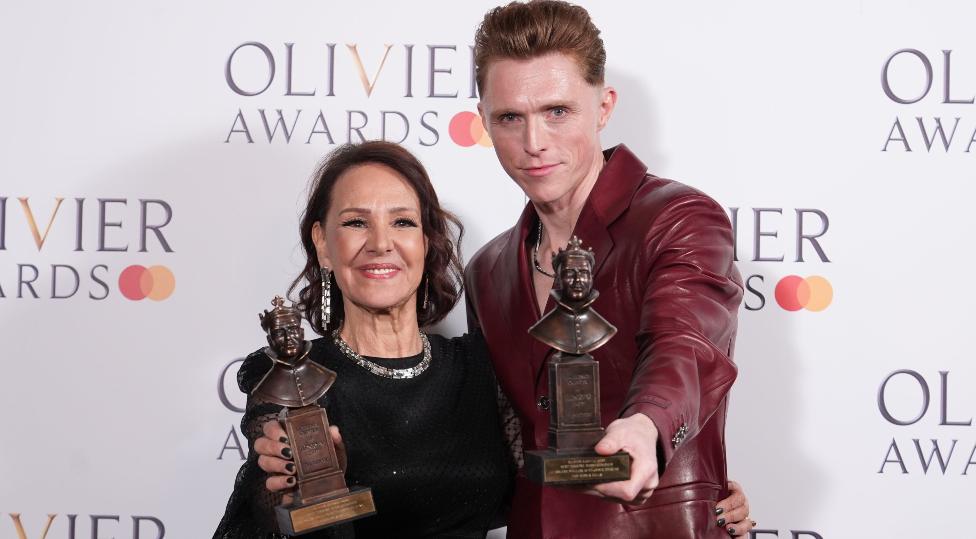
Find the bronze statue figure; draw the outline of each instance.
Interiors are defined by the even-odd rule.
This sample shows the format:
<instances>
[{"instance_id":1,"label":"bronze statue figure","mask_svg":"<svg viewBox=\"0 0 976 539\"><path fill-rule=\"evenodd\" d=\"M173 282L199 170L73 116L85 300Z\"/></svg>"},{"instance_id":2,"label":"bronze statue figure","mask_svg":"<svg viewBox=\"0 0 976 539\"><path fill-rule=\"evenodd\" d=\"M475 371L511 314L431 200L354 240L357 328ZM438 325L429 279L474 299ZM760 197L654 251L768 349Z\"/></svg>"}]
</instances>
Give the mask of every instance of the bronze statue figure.
<instances>
[{"instance_id":1,"label":"bronze statue figure","mask_svg":"<svg viewBox=\"0 0 976 539\"><path fill-rule=\"evenodd\" d=\"M582 249L580 240L573 235L567 248L559 251L553 258L553 263L559 288L550 292L558 307L546 314L528 330L535 338L555 349L570 354L582 355L594 350L606 343L616 333L617 329L590 307L599 295L598 291L592 289L592 270L595 258L592 251Z\"/></svg>"},{"instance_id":2,"label":"bronze statue figure","mask_svg":"<svg viewBox=\"0 0 976 539\"><path fill-rule=\"evenodd\" d=\"M375 507L370 489L361 487L350 490L346 485L329 430L326 411L316 404L337 378L334 372L307 358L312 344L304 340L300 311L293 307L287 307L282 297L275 297L272 303L274 308L259 315L262 328L266 331L269 346L262 351L273 361L273 366L252 391L252 397L283 406L279 417L294 451L296 485L291 502L275 507L279 529L289 535L298 535L375 514Z\"/></svg>"},{"instance_id":3,"label":"bronze statue figure","mask_svg":"<svg viewBox=\"0 0 976 539\"><path fill-rule=\"evenodd\" d=\"M528 330L531 335L554 349L547 361L550 407L549 449L525 452L525 467L528 479L548 485L589 484L625 480L630 477L630 456L623 452L608 456L597 455L593 447L603 436L604 430L601 423L599 364L588 354L607 342L618 330L590 307L599 295L592 287L592 274L595 257L592 251L583 249L579 238L573 235L567 247L552 257L558 285L551 293L557 305Z\"/></svg>"},{"instance_id":4,"label":"bronze statue figure","mask_svg":"<svg viewBox=\"0 0 976 539\"><path fill-rule=\"evenodd\" d=\"M305 361L312 346L310 342L304 340L304 331L301 325L301 313L293 307L286 307L282 298L276 296L272 302L274 308L259 315L262 327L266 332L269 346L262 350L274 363L274 367L265 375L251 393L259 399L286 407L295 408L313 404L329 389L336 377L335 373L313 361Z\"/></svg>"}]
</instances>

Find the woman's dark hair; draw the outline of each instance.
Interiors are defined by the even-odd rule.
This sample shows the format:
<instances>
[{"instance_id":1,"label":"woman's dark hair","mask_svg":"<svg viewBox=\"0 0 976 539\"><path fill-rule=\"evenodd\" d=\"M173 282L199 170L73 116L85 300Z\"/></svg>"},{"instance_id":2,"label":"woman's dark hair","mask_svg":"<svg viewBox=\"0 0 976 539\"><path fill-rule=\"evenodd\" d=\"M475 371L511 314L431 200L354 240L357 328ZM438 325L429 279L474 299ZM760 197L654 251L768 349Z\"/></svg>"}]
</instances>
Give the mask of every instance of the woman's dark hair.
<instances>
[{"instance_id":1,"label":"woman's dark hair","mask_svg":"<svg viewBox=\"0 0 976 539\"><path fill-rule=\"evenodd\" d=\"M416 157L400 145L383 141L369 141L364 143L342 145L331 152L319 166L309 186L309 197L300 221L300 237L306 257L305 267L292 283L288 292L289 296L304 283L298 294L298 306L315 332L323 335L339 326L344 318L342 292L334 284L334 277L330 278L331 312L329 327L323 327L321 313L322 275L312 237L312 229L316 222L323 223L330 206L332 190L338 179L351 168L366 164L378 164L388 167L404 178L419 198L423 233L427 240L427 252L424 263L424 276L417 292L417 316L420 327L432 325L442 320L458 302L463 284L460 243L464 228L455 216L442 208L425 169ZM457 240L452 239L451 224L457 231ZM428 308L423 307L426 292Z\"/></svg>"}]
</instances>

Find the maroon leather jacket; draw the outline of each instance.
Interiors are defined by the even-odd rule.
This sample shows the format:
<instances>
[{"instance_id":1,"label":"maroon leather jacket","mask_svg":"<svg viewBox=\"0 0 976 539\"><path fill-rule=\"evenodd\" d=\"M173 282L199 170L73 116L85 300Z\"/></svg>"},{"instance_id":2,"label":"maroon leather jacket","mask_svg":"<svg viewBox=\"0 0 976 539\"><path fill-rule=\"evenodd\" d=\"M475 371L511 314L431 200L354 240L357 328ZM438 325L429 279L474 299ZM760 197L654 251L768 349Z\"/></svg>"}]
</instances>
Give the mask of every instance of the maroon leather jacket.
<instances>
[{"instance_id":1,"label":"maroon leather jacket","mask_svg":"<svg viewBox=\"0 0 976 539\"><path fill-rule=\"evenodd\" d=\"M692 188L647 174L647 168L622 144L604 153L607 161L579 217L574 233L595 251L594 288L601 293L593 307L620 330L613 339L591 354L600 364L602 424L640 412L651 418L660 432L658 455L662 467L660 486L643 506L621 505L570 490L538 486L521 476L517 478L508 531L515 538L680 538L728 537L716 524L715 502L727 496L724 428L728 393L738 372L731 359L742 292L741 279L733 263L733 239L729 221L719 204ZM549 387L544 362L550 349L527 334L528 328L540 318L533 291L530 256L537 215L529 203L515 226L489 242L474 256L465 273L470 329L482 328L498 378L521 420L524 449L546 448L549 416L539 403ZM551 297L545 311L554 307Z\"/></svg>"}]
</instances>

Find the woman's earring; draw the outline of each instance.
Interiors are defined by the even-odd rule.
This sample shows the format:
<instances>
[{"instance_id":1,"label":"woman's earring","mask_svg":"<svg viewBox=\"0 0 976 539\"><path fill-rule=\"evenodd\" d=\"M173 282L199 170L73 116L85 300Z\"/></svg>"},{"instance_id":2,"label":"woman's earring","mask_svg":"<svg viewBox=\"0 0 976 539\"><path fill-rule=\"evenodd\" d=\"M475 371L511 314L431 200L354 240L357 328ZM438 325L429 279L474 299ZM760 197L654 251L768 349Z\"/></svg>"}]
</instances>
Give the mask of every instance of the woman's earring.
<instances>
[{"instance_id":1,"label":"woman's earring","mask_svg":"<svg viewBox=\"0 0 976 539\"><path fill-rule=\"evenodd\" d=\"M426 312L429 306L429 275L425 279L425 288L423 301L422 306L422 310Z\"/></svg>"},{"instance_id":2,"label":"woman's earring","mask_svg":"<svg viewBox=\"0 0 976 539\"><path fill-rule=\"evenodd\" d=\"M331 319L331 271L327 267L320 267L321 285L322 290L321 295L321 311L322 327L327 328Z\"/></svg>"}]
</instances>

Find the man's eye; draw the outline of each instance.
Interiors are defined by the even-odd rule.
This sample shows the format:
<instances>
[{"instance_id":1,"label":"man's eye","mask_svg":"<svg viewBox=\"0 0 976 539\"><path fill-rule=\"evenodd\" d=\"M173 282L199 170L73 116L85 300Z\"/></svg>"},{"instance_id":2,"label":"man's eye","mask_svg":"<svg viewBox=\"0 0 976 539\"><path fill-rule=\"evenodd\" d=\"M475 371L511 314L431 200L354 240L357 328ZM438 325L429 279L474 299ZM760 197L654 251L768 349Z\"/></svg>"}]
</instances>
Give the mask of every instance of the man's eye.
<instances>
[{"instance_id":1,"label":"man's eye","mask_svg":"<svg viewBox=\"0 0 976 539\"><path fill-rule=\"evenodd\" d=\"M341 226L345 227L360 228L366 227L367 223L366 223L365 219L359 218L353 218L355 219L350 219L341 223Z\"/></svg>"},{"instance_id":2,"label":"man's eye","mask_svg":"<svg viewBox=\"0 0 976 539\"><path fill-rule=\"evenodd\" d=\"M501 114L498 119L502 122L509 122L513 121L518 117L513 113L504 113L506 114Z\"/></svg>"},{"instance_id":3,"label":"man's eye","mask_svg":"<svg viewBox=\"0 0 976 539\"><path fill-rule=\"evenodd\" d=\"M564 115L568 114L569 110L564 107L556 107L552 109L552 112L553 116L560 117L564 116Z\"/></svg>"}]
</instances>

